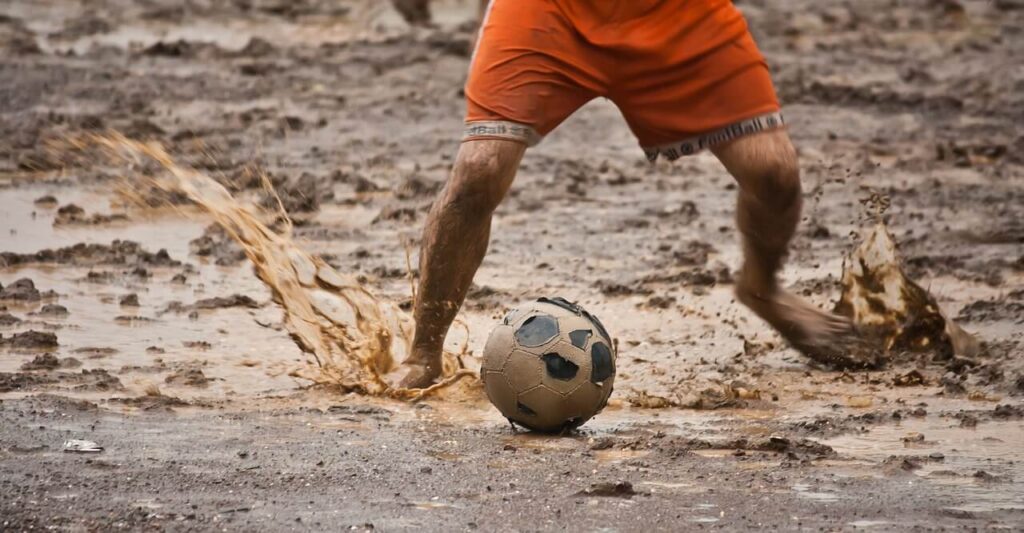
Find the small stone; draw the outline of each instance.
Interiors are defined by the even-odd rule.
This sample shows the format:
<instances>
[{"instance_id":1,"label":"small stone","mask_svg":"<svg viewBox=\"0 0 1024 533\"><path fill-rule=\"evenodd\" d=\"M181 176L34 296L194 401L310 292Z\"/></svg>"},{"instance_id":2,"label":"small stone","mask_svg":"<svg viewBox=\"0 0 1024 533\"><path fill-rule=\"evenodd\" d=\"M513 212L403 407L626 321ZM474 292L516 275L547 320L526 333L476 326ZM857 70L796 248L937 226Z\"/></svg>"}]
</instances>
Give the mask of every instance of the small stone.
<instances>
[{"instance_id":1,"label":"small stone","mask_svg":"<svg viewBox=\"0 0 1024 533\"><path fill-rule=\"evenodd\" d=\"M967 428L975 428L978 424L978 419L971 415L965 415L960 422L960 427Z\"/></svg>"},{"instance_id":2,"label":"small stone","mask_svg":"<svg viewBox=\"0 0 1024 533\"><path fill-rule=\"evenodd\" d=\"M69 313L66 307L58 304L46 304L41 307L37 314L41 316L56 317L66 317Z\"/></svg>"},{"instance_id":3,"label":"small stone","mask_svg":"<svg viewBox=\"0 0 1024 533\"><path fill-rule=\"evenodd\" d=\"M926 439L922 433L912 432L903 437L902 441L906 443L917 443L922 442Z\"/></svg>"},{"instance_id":4,"label":"small stone","mask_svg":"<svg viewBox=\"0 0 1024 533\"><path fill-rule=\"evenodd\" d=\"M47 353L36 356L33 360L22 365L20 368L25 371L40 370L50 370L58 368L60 366L60 362L56 356L51 353Z\"/></svg>"},{"instance_id":5,"label":"small stone","mask_svg":"<svg viewBox=\"0 0 1024 533\"><path fill-rule=\"evenodd\" d=\"M30 330L25 332L17 333L8 338L4 338L0 335L0 344L8 347L17 348L52 349L58 346L57 336L51 332L45 332Z\"/></svg>"},{"instance_id":6,"label":"small stone","mask_svg":"<svg viewBox=\"0 0 1024 533\"><path fill-rule=\"evenodd\" d=\"M37 301L41 299L41 294L36 288L33 281L28 278L21 278L0 290L0 300Z\"/></svg>"}]
</instances>

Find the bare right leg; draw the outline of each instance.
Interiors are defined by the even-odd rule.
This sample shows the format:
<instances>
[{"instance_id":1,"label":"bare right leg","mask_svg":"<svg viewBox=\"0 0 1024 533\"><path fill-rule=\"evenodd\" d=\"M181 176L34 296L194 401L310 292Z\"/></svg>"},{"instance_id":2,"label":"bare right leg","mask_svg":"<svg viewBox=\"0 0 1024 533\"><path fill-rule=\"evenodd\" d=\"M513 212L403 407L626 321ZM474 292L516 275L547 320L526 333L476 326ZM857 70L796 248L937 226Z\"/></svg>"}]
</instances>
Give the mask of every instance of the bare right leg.
<instances>
[{"instance_id":1,"label":"bare right leg","mask_svg":"<svg viewBox=\"0 0 1024 533\"><path fill-rule=\"evenodd\" d=\"M450 178L427 218L421 247L420 276L414 312L416 327L410 354L404 364L410 369L400 384L405 387L421 388L429 385L440 375L443 344L446 336L488 247L492 214L505 196L513 180L526 146L520 142L501 140L477 140L462 143Z\"/></svg>"},{"instance_id":2,"label":"bare right leg","mask_svg":"<svg viewBox=\"0 0 1024 533\"><path fill-rule=\"evenodd\" d=\"M779 286L777 276L800 217L801 205L801 187L796 153L785 130L779 129L743 137L712 150L739 184L737 222L743 239L744 263L736 285L738 299L771 325L795 348L819 362L842 367L875 366L878 355L861 341L849 320L821 310Z\"/></svg>"}]
</instances>

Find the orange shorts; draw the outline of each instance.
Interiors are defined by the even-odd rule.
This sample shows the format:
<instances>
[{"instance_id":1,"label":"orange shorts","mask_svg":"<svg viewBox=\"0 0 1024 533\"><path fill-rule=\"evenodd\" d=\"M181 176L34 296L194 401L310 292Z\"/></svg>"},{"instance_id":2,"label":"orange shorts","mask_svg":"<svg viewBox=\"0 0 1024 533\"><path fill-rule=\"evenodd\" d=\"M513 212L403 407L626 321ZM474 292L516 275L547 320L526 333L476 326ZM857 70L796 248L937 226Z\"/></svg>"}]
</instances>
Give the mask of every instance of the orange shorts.
<instances>
[{"instance_id":1,"label":"orange shorts","mask_svg":"<svg viewBox=\"0 0 1024 533\"><path fill-rule=\"evenodd\" d=\"M596 97L606 97L617 105L651 161L662 154L671 160L746 134L781 126L783 122L766 63L753 41L742 14L727 0L491 0L472 59L466 90L467 108L464 140L492 138L517 140L532 146L585 103Z\"/></svg>"}]
</instances>

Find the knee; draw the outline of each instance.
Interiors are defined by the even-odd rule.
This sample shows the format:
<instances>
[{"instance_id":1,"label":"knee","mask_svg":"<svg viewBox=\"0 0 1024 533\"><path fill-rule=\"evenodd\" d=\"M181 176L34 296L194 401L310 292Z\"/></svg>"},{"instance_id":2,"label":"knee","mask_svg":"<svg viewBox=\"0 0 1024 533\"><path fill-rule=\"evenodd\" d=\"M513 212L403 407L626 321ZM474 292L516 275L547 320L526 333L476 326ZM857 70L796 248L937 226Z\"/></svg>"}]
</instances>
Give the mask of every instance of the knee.
<instances>
[{"instance_id":1,"label":"knee","mask_svg":"<svg viewBox=\"0 0 1024 533\"><path fill-rule=\"evenodd\" d=\"M502 166L498 158L486 153L467 155L459 159L445 188L440 202L443 208L458 210L467 214L477 216L490 216L503 199L506 188L503 178L506 170Z\"/></svg>"},{"instance_id":2,"label":"knee","mask_svg":"<svg viewBox=\"0 0 1024 533\"><path fill-rule=\"evenodd\" d=\"M756 197L760 203L780 209L786 209L800 201L802 192L799 166L797 156L791 144L787 143L784 147L780 147L763 157L759 164L751 168L750 175L743 181L749 184L746 191Z\"/></svg>"}]
</instances>

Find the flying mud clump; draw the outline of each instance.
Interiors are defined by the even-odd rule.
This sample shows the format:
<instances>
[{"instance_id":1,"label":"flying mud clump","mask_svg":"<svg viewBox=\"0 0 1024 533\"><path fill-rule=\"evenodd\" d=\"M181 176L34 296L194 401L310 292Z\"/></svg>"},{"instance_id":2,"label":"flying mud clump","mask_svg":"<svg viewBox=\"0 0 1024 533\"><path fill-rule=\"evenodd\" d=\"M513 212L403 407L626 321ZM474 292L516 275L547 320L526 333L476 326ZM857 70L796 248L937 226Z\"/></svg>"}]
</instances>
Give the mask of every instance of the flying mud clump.
<instances>
[{"instance_id":1,"label":"flying mud clump","mask_svg":"<svg viewBox=\"0 0 1024 533\"><path fill-rule=\"evenodd\" d=\"M338 273L320 258L306 253L292 242L290 219L283 213L287 225L283 231L276 232L261 221L257 210L238 201L218 182L194 169L177 165L160 144L154 142L142 143L117 134L93 138L119 160L135 163L151 160L163 168L169 179L154 180L157 187L167 192L182 193L203 209L234 239L241 245L259 277L272 291L274 299L283 307L285 327L295 342L315 359L316 367L312 372L307 368L294 370L291 375L323 385L337 387L344 391L414 400L476 373L463 367L458 355L446 353L442 381L426 389L408 389L391 386L383 377L397 366L396 353L409 347L412 329L412 319L395 306L380 300L351 276Z\"/></svg>"},{"instance_id":2,"label":"flying mud clump","mask_svg":"<svg viewBox=\"0 0 1024 533\"><path fill-rule=\"evenodd\" d=\"M936 359L943 360L956 356L972 357L979 351L979 343L974 337L963 330L942 312L933 296L905 275L896 245L884 224L879 222L870 229L861 243L844 262L842 278L842 294L834 310L839 314L850 318L867 340L891 355L910 352L933 352Z\"/></svg>"}]
</instances>

